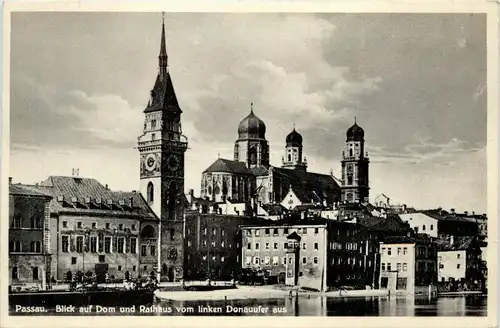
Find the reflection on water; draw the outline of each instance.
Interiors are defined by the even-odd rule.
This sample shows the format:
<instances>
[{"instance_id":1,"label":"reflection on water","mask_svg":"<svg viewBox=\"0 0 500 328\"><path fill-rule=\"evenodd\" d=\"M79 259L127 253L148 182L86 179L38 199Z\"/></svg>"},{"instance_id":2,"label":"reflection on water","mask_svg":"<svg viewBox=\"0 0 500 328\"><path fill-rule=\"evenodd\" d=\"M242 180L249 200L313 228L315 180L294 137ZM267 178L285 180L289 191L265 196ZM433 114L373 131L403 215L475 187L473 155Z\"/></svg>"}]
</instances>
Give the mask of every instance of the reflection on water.
<instances>
[{"instance_id":1,"label":"reflection on water","mask_svg":"<svg viewBox=\"0 0 500 328\"><path fill-rule=\"evenodd\" d=\"M487 296L462 296L460 297L442 297L438 298L420 297L379 297L345 298L307 297L259 300L219 301L163 302L157 305L177 307L194 307L195 312L187 315L215 315L211 313L199 313L199 307L223 308L223 312L218 315L272 315L301 316L487 316ZM259 306L270 309L265 313L244 313L226 312L230 308L255 308ZM276 313L285 307L286 310Z\"/></svg>"}]
</instances>

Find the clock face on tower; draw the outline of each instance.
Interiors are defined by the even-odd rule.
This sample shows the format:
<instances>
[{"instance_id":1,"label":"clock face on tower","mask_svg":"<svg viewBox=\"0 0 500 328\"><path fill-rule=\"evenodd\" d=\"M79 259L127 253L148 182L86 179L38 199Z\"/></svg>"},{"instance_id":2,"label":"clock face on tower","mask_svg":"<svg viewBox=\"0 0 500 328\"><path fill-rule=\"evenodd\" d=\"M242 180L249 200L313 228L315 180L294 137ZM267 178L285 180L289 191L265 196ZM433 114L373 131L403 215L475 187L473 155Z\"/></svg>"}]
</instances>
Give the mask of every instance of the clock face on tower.
<instances>
[{"instance_id":1,"label":"clock face on tower","mask_svg":"<svg viewBox=\"0 0 500 328\"><path fill-rule=\"evenodd\" d=\"M179 158L175 155L170 155L167 159L167 166L170 171L175 171L179 168L180 162Z\"/></svg>"},{"instance_id":2,"label":"clock face on tower","mask_svg":"<svg viewBox=\"0 0 500 328\"><path fill-rule=\"evenodd\" d=\"M146 159L145 164L146 162L146 170L150 171L150 172L154 170L156 166L156 156L153 154L151 154L147 156Z\"/></svg>"}]
</instances>

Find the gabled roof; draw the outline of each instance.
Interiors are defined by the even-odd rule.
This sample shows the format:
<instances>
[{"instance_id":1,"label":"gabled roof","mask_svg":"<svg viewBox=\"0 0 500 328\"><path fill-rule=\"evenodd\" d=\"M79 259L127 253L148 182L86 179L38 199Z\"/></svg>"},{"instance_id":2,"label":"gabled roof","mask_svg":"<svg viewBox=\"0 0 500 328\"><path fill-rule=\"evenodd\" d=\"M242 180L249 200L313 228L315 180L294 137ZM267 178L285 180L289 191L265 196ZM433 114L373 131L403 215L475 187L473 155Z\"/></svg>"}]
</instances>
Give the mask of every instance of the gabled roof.
<instances>
[{"instance_id":1,"label":"gabled roof","mask_svg":"<svg viewBox=\"0 0 500 328\"><path fill-rule=\"evenodd\" d=\"M143 218L144 219L157 220L157 217L139 192L112 191L107 188L94 179L77 177L57 176L51 176L37 186L24 186L30 189L53 196L49 207L52 214L98 215L107 216Z\"/></svg>"},{"instance_id":2,"label":"gabled roof","mask_svg":"<svg viewBox=\"0 0 500 328\"><path fill-rule=\"evenodd\" d=\"M18 195L36 197L40 197L51 198L53 197L49 194L44 192L43 191L34 189L27 185L17 184L10 184L9 187L9 195Z\"/></svg>"},{"instance_id":3,"label":"gabled roof","mask_svg":"<svg viewBox=\"0 0 500 328\"><path fill-rule=\"evenodd\" d=\"M298 232L293 231L295 232L293 232L286 237L287 239L291 239L299 241L301 240L301 237L296 233Z\"/></svg>"},{"instance_id":4,"label":"gabled roof","mask_svg":"<svg viewBox=\"0 0 500 328\"><path fill-rule=\"evenodd\" d=\"M233 173L243 175L252 175L252 172L247 168L245 163L243 162L236 161L218 158L215 162L208 167L203 173L215 173L222 172Z\"/></svg>"}]
</instances>

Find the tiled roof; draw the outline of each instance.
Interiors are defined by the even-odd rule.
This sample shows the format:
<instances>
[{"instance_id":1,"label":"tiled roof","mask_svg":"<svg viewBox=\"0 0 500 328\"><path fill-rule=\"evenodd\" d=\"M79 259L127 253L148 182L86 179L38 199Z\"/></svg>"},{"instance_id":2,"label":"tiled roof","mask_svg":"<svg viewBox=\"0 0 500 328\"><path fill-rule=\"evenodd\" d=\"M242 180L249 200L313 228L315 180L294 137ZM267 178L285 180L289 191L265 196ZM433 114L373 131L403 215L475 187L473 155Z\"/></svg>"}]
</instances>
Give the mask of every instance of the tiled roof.
<instances>
[{"instance_id":1,"label":"tiled roof","mask_svg":"<svg viewBox=\"0 0 500 328\"><path fill-rule=\"evenodd\" d=\"M470 248L473 244L475 241L475 237L471 236L465 236L463 237L455 237L453 240L453 244L451 244L450 240L443 239L439 239L435 242L438 244L438 249L441 251L447 251L466 250Z\"/></svg>"},{"instance_id":2,"label":"tiled roof","mask_svg":"<svg viewBox=\"0 0 500 328\"><path fill-rule=\"evenodd\" d=\"M247 168L244 162L235 161L219 158L215 162L208 167L203 173L216 172L223 172L239 174L248 175L253 175L251 171Z\"/></svg>"},{"instance_id":3,"label":"tiled roof","mask_svg":"<svg viewBox=\"0 0 500 328\"><path fill-rule=\"evenodd\" d=\"M144 111L144 113L156 111L166 109L174 109L178 111L182 112L179 107L170 74L168 72L165 79L160 79L160 74L158 74L155 84L152 91L152 100Z\"/></svg>"},{"instance_id":4,"label":"tiled roof","mask_svg":"<svg viewBox=\"0 0 500 328\"><path fill-rule=\"evenodd\" d=\"M273 175L290 183L294 192L302 202L312 202L310 201L320 202L326 199L331 201L336 195L340 193L340 188L339 186L332 176L328 175L315 173L299 170L294 170L278 168L273 167Z\"/></svg>"},{"instance_id":5,"label":"tiled roof","mask_svg":"<svg viewBox=\"0 0 500 328\"><path fill-rule=\"evenodd\" d=\"M20 184L10 184L9 187L9 194L12 195L21 195L28 196L41 197L52 198L52 196L51 195L40 190L33 189L28 186Z\"/></svg>"},{"instance_id":6,"label":"tiled roof","mask_svg":"<svg viewBox=\"0 0 500 328\"><path fill-rule=\"evenodd\" d=\"M417 211L421 213L437 220L444 221L451 221L468 222L472 222L467 219L463 217L453 214L447 212L443 210L437 209L430 209L432 210L427 210Z\"/></svg>"},{"instance_id":7,"label":"tiled roof","mask_svg":"<svg viewBox=\"0 0 500 328\"><path fill-rule=\"evenodd\" d=\"M140 193L136 192L111 191L94 179L76 177L56 176L51 176L37 186L25 186L26 188L51 195L53 197L50 203L50 213L61 213L88 215L98 215L107 216L145 218L157 221L157 217L148 205Z\"/></svg>"},{"instance_id":8,"label":"tiled roof","mask_svg":"<svg viewBox=\"0 0 500 328\"><path fill-rule=\"evenodd\" d=\"M259 166L257 167L252 167L250 170L254 176L266 176L269 174L269 170L267 167L263 166Z\"/></svg>"},{"instance_id":9,"label":"tiled roof","mask_svg":"<svg viewBox=\"0 0 500 328\"><path fill-rule=\"evenodd\" d=\"M262 204L261 206L268 214L269 215L279 215L284 213L287 212L287 209L281 205L279 204Z\"/></svg>"}]
</instances>

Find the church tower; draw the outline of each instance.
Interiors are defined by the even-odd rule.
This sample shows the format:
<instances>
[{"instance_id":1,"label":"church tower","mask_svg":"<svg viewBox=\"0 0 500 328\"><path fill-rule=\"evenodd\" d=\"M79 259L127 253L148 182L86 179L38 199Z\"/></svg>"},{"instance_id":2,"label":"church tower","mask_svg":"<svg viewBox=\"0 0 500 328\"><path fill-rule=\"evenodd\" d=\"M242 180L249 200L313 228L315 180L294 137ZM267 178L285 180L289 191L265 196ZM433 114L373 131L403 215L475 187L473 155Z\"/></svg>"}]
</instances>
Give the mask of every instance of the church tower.
<instances>
[{"instance_id":1,"label":"church tower","mask_svg":"<svg viewBox=\"0 0 500 328\"><path fill-rule=\"evenodd\" d=\"M306 170L307 164L305 157L303 157L303 139L300 133L297 132L294 127L293 131L286 137L286 141L285 154L282 159L282 168L290 169L295 170Z\"/></svg>"},{"instance_id":2,"label":"church tower","mask_svg":"<svg viewBox=\"0 0 500 328\"><path fill-rule=\"evenodd\" d=\"M140 192L160 220L157 242L158 254L147 254L151 256L158 256L157 274L163 278L167 277L169 281L176 280L182 277L183 248L184 180L184 155L187 148L187 138L182 134L181 123L181 110L177 100L169 70L165 38L165 27L163 20L162 25L158 74L147 106L144 112L145 117L143 134L138 138L138 149L140 153Z\"/></svg>"},{"instance_id":3,"label":"church tower","mask_svg":"<svg viewBox=\"0 0 500 328\"><path fill-rule=\"evenodd\" d=\"M344 149L342 152L342 159L341 163L342 167L342 188L341 201L349 203L361 203L369 201L369 185L368 180L369 174L369 160L364 148L364 130L359 126L357 124L355 119L354 125L347 130L346 137L346 144Z\"/></svg>"},{"instance_id":4,"label":"church tower","mask_svg":"<svg viewBox=\"0 0 500 328\"><path fill-rule=\"evenodd\" d=\"M241 121L238 127L238 139L235 144L234 151L234 160L237 161L244 162L248 168L252 168L262 166L269 166L269 144L265 137L266 127L263 121L254 114L253 109L253 102L251 106L250 114Z\"/></svg>"}]
</instances>

